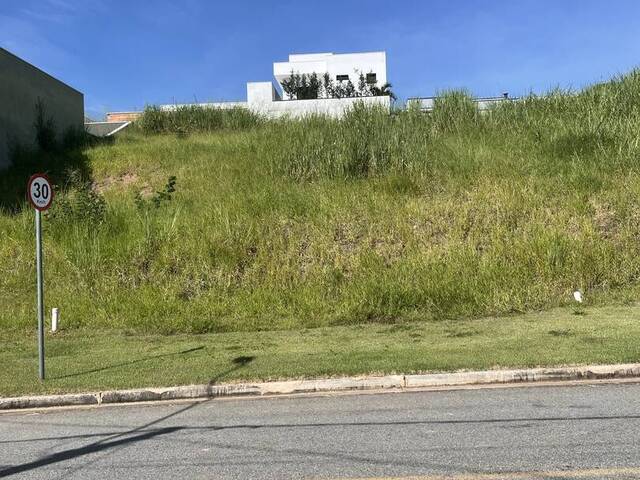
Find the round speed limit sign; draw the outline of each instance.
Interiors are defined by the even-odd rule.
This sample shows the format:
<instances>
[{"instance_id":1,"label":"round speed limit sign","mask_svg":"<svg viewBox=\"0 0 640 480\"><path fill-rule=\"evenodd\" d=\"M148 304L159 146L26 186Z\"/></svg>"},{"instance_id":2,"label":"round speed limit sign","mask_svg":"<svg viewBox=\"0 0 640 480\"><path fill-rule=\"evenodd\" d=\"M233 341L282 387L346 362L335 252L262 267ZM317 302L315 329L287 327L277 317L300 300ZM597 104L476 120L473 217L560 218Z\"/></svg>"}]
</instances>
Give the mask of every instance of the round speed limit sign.
<instances>
[{"instance_id":1,"label":"round speed limit sign","mask_svg":"<svg viewBox=\"0 0 640 480\"><path fill-rule=\"evenodd\" d=\"M33 205L34 208L40 211L44 211L50 208L53 197L53 190L50 182L48 178L45 174L38 173L33 175L29 180L27 188L27 194L29 202Z\"/></svg>"}]
</instances>

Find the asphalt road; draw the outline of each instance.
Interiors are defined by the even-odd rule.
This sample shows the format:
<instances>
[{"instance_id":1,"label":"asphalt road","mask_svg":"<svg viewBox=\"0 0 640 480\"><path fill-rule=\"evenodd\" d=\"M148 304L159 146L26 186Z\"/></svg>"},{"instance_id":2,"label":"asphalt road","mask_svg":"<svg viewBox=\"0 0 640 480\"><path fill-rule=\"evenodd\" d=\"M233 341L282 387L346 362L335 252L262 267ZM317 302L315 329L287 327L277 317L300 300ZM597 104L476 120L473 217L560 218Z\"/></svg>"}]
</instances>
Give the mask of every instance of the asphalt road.
<instances>
[{"instance_id":1,"label":"asphalt road","mask_svg":"<svg viewBox=\"0 0 640 480\"><path fill-rule=\"evenodd\" d=\"M536 478L640 478L640 384L602 384L575 386L511 388L426 392L207 401L202 403L158 404L60 410L41 413L0 413L0 477L50 479L171 479L216 478L232 479L345 478L391 478L413 476L426 479L445 478L467 479Z\"/></svg>"}]
</instances>

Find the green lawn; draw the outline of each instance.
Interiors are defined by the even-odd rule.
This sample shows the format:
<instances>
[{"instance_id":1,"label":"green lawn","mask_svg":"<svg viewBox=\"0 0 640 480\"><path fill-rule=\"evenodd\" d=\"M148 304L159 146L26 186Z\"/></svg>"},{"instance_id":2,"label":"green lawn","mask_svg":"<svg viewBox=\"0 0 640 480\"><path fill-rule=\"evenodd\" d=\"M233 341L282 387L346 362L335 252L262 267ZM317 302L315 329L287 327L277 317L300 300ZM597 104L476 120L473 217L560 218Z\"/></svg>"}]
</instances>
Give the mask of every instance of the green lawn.
<instances>
[{"instance_id":1,"label":"green lawn","mask_svg":"<svg viewBox=\"0 0 640 480\"><path fill-rule=\"evenodd\" d=\"M372 373L407 373L514 367L550 366L576 364L635 362L640 360L640 306L586 308L582 313L567 308L507 317L445 322L416 322L397 325L378 325L374 324L286 331L252 332L170 336L150 335L124 336L108 331L99 333L77 330L47 336L47 379L42 385L37 379L37 349L35 335L2 334L0 357L0 394L6 396L33 393L83 391L197 383L320 377Z\"/></svg>"}]
</instances>

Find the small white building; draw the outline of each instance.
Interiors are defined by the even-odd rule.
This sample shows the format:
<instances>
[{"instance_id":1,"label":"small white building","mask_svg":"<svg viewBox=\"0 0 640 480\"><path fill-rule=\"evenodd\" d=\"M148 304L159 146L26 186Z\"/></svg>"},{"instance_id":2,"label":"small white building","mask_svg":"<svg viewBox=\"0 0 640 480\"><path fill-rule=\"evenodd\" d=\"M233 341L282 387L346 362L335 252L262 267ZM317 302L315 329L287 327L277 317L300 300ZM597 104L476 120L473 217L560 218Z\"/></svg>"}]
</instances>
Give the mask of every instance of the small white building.
<instances>
[{"instance_id":1,"label":"small white building","mask_svg":"<svg viewBox=\"0 0 640 480\"><path fill-rule=\"evenodd\" d=\"M242 107L271 118L286 116L299 117L314 114L340 117L357 102L363 102L372 105L378 105L390 110L391 102L390 96L360 96L336 98L311 98L300 100L288 99L281 85L292 74L309 75L316 73L320 79L326 73L334 84L346 83L350 80L353 85L358 85L361 73L369 85L381 87L387 82L386 59L386 52L368 52L366 53L338 54L329 53L309 54L291 54L288 62L276 62L273 66L273 73L276 80L276 85L272 81L247 83L247 102L225 102L173 105L161 105L160 109L173 110L181 106L196 105L209 108L231 108Z\"/></svg>"},{"instance_id":2,"label":"small white building","mask_svg":"<svg viewBox=\"0 0 640 480\"><path fill-rule=\"evenodd\" d=\"M290 77L292 73L310 75L315 73L321 78L325 73L329 74L330 79L335 82L342 82L351 81L355 86L359 82L360 74L364 75L367 83L382 86L387 82L386 61L386 52L375 52L356 53L342 54L326 53L308 54L295 54L289 55L289 62L276 62L273 66L274 77L282 90L282 82ZM283 98L288 99L286 94L283 90Z\"/></svg>"}]
</instances>

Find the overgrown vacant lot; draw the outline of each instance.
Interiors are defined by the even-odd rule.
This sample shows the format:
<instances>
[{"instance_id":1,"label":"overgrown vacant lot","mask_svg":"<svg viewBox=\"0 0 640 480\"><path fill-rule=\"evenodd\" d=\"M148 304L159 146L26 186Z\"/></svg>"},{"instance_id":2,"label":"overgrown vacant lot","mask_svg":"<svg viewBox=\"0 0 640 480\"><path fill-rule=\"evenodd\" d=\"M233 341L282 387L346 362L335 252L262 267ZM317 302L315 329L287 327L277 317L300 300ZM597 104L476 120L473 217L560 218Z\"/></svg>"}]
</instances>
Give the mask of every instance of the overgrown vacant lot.
<instances>
[{"instance_id":1,"label":"overgrown vacant lot","mask_svg":"<svg viewBox=\"0 0 640 480\"><path fill-rule=\"evenodd\" d=\"M14 336L35 328L33 213L22 200L27 177L38 167L49 171L59 186L55 206L45 218L46 305L60 307L63 328L158 334L272 330L377 323L455 320L547 309L569 304L572 290L581 289L591 305L633 302L640 292L640 73L634 73L576 94L556 91L545 97L502 104L490 113L479 115L466 95L454 92L444 96L430 116L411 110L394 114L358 108L342 121L321 118L267 122L240 111L220 112L188 110L169 115L150 109L139 126L114 141L65 153L23 156L21 165L0 175L0 233L0 329ZM175 191L168 180L175 175Z\"/></svg>"}]
</instances>

